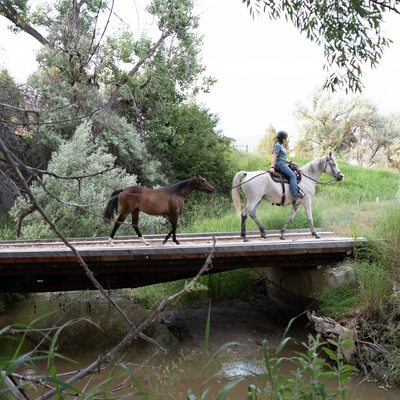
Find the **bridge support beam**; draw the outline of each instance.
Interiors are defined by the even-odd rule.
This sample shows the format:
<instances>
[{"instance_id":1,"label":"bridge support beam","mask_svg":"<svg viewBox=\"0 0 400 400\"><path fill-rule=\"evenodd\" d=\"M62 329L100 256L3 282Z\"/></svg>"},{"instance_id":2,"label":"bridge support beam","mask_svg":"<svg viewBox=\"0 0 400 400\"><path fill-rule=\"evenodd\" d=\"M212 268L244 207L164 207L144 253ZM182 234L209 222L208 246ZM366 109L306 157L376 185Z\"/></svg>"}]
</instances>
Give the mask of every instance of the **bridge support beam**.
<instances>
[{"instance_id":1,"label":"bridge support beam","mask_svg":"<svg viewBox=\"0 0 400 400\"><path fill-rule=\"evenodd\" d=\"M308 309L312 302L316 299L316 295L321 292L323 288L346 281L348 282L354 280L354 274L349 264L344 263L333 263L325 266L319 265L315 267L289 267L285 268L271 267L266 269L266 287L269 297L280 306L288 312L298 314Z\"/></svg>"}]
</instances>

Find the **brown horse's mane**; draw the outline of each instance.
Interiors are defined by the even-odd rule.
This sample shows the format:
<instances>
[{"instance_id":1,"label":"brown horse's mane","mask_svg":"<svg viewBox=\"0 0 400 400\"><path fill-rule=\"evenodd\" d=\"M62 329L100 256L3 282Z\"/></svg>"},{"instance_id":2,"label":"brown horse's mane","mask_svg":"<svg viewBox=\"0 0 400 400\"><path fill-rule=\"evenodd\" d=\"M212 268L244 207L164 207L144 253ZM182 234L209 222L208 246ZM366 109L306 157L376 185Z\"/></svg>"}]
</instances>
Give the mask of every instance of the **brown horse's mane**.
<instances>
[{"instance_id":1,"label":"brown horse's mane","mask_svg":"<svg viewBox=\"0 0 400 400\"><path fill-rule=\"evenodd\" d=\"M194 178L192 177L185 180L169 186L166 186L164 189L168 192L174 194L178 194L189 185Z\"/></svg>"}]
</instances>

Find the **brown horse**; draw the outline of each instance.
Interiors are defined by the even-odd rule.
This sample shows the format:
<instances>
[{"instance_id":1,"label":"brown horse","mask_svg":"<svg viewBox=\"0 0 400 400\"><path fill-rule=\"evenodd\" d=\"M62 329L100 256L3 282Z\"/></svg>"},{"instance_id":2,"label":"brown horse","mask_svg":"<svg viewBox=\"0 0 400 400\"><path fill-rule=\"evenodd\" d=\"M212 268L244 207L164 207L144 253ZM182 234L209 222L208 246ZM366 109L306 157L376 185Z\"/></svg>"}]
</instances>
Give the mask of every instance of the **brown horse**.
<instances>
[{"instance_id":1,"label":"brown horse","mask_svg":"<svg viewBox=\"0 0 400 400\"><path fill-rule=\"evenodd\" d=\"M215 190L206 180L197 173L193 177L173 185L158 189L147 188L140 186L133 186L123 189L119 189L113 192L109 201L103 213L103 220L105 224L110 224L114 217L114 212L118 210L118 201L121 208L121 212L115 224L109 239L111 246L113 246L113 239L118 228L131 213L132 217L132 225L140 240L147 245L150 245L143 237L138 227L139 217L139 210L150 215L165 215L172 225L172 229L165 238L163 244L165 244L171 235L173 235L173 240L176 244L180 244L176 238L176 230L178 218L184 204L184 200L191 194L193 190L199 190L207 193L211 193Z\"/></svg>"}]
</instances>

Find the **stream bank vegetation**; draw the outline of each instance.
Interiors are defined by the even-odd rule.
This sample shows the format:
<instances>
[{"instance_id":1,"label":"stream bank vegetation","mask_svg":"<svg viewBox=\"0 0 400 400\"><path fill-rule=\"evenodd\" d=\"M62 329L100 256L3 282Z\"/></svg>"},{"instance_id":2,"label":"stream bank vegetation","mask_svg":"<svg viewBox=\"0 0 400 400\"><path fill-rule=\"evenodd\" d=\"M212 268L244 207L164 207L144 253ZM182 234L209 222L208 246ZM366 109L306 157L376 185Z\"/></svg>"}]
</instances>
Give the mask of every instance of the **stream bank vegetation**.
<instances>
[{"instance_id":1,"label":"stream bank vegetation","mask_svg":"<svg viewBox=\"0 0 400 400\"><path fill-rule=\"evenodd\" d=\"M114 359L105 364L96 362L87 368L67 373L57 372L57 358L73 363L74 361L57 352L58 344L64 330L70 325L86 323L96 325L86 318L73 319L61 324L62 316L51 329L36 329L37 323L46 316L42 316L34 320L28 327L19 325L6 327L0 330L0 340L8 339L17 343L8 357L0 358L0 397L12 400L31 399L44 400L52 397L84 399L109 398L122 399L133 396L146 400L150 399L183 398L173 387L184 372L180 370L180 359L168 369L157 368L151 380L148 364L157 354L158 350L140 365L126 362L116 349L120 349L120 344L113 348L105 357L114 353ZM257 400L263 397L277 400L318 399L325 400L337 398L345 399L347 393L355 393L348 385L353 374L358 372L357 368L346 364L343 358L344 349L354 344L340 337L338 341L328 340L329 343L322 341L318 334L315 338L310 334L308 344L303 343L303 351L289 357L279 355L290 340L287 334L295 318L290 321L276 349L269 349L267 340L262 343L263 359L258 362L261 368L247 372L255 378L255 383L247 386L247 400ZM212 357L207 356L207 348L209 339L211 306L207 318L204 351L201 364L201 386L190 390L183 396L189 400L205 399L210 389L210 378L222 378L220 370L209 378L207 372L220 354L233 345L246 345L234 342L227 343L219 348ZM246 379L242 377L229 380L219 393L217 399L226 399L229 391ZM25 342L28 333L35 333L42 339L33 350L26 349ZM291 376L281 375L279 366L289 363L295 368ZM20 372L21 368L29 368L29 375ZM141 324L145 324L154 318L154 314ZM42 350L40 346L44 341L46 350ZM93 378L95 385L87 387ZM330 386L326 385L326 379L330 379ZM18 339L15 334L19 332L22 336ZM182 354L182 359L192 356ZM195 284L190 287L195 290ZM170 300L178 297L172 296Z\"/></svg>"}]
</instances>

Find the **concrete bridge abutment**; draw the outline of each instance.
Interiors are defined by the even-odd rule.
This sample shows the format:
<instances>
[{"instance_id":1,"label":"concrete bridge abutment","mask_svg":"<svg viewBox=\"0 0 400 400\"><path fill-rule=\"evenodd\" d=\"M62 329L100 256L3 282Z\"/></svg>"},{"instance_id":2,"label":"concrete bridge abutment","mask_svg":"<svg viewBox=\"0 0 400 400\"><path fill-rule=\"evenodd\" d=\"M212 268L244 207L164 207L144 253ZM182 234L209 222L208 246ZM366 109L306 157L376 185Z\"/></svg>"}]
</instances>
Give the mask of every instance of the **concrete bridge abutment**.
<instances>
[{"instance_id":1,"label":"concrete bridge abutment","mask_svg":"<svg viewBox=\"0 0 400 400\"><path fill-rule=\"evenodd\" d=\"M266 289L269 297L287 312L298 314L308 309L319 293L326 287L345 282L350 282L354 280L354 274L351 264L348 260L347 262L333 263L325 265L319 265L315 267L288 267L284 268L276 267L271 267L266 269Z\"/></svg>"}]
</instances>

